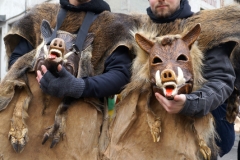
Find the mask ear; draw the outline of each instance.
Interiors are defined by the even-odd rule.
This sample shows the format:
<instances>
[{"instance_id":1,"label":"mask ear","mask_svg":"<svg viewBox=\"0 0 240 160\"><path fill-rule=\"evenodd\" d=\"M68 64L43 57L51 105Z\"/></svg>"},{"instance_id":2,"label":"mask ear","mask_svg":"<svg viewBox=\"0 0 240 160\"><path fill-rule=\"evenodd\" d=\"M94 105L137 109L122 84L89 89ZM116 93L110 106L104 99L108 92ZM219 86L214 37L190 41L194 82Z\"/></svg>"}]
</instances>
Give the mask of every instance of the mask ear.
<instances>
[{"instance_id":1,"label":"mask ear","mask_svg":"<svg viewBox=\"0 0 240 160\"><path fill-rule=\"evenodd\" d=\"M137 33L135 35L135 40L141 49L142 49L148 53L150 53L150 51L154 44L155 43L151 41L141 35Z\"/></svg>"},{"instance_id":2,"label":"mask ear","mask_svg":"<svg viewBox=\"0 0 240 160\"><path fill-rule=\"evenodd\" d=\"M43 20L41 24L41 28L40 26L41 30L41 33L45 43L47 43L49 39L50 39L52 34L52 30L48 21L44 19Z\"/></svg>"},{"instance_id":3,"label":"mask ear","mask_svg":"<svg viewBox=\"0 0 240 160\"><path fill-rule=\"evenodd\" d=\"M197 39L200 34L201 30L201 26L202 25L198 24L190 30L182 39L188 46L190 49L192 45Z\"/></svg>"}]
</instances>

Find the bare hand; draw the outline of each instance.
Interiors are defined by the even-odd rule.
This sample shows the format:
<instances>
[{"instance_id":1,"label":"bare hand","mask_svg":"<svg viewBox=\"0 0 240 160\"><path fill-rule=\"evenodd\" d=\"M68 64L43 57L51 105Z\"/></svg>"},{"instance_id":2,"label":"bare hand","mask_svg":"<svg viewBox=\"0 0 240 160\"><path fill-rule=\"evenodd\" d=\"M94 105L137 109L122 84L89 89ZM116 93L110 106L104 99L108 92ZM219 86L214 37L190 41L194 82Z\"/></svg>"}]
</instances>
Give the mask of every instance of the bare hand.
<instances>
[{"instance_id":1,"label":"bare hand","mask_svg":"<svg viewBox=\"0 0 240 160\"><path fill-rule=\"evenodd\" d=\"M179 113L182 109L184 106L186 100L186 96L183 94L178 95L174 96L174 99L173 100L169 100L165 98L165 97L158 93L155 93L156 98L159 102L165 109L168 113L172 114Z\"/></svg>"}]
</instances>

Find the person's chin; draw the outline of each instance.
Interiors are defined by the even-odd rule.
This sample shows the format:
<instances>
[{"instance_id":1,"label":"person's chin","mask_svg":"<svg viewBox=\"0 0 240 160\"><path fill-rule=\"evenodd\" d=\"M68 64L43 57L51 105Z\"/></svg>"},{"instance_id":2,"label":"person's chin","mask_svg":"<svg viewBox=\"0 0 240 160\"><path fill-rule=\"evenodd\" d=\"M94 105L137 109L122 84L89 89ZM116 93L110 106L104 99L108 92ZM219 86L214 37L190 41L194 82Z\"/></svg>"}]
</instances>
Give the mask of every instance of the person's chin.
<instances>
[{"instance_id":1,"label":"person's chin","mask_svg":"<svg viewBox=\"0 0 240 160\"><path fill-rule=\"evenodd\" d=\"M168 12L167 8L160 8L157 10L157 14L159 18L165 18L169 16L169 10Z\"/></svg>"},{"instance_id":2,"label":"person's chin","mask_svg":"<svg viewBox=\"0 0 240 160\"><path fill-rule=\"evenodd\" d=\"M163 13L158 13L158 17L161 18L165 18L169 17L168 13L162 12Z\"/></svg>"}]
</instances>

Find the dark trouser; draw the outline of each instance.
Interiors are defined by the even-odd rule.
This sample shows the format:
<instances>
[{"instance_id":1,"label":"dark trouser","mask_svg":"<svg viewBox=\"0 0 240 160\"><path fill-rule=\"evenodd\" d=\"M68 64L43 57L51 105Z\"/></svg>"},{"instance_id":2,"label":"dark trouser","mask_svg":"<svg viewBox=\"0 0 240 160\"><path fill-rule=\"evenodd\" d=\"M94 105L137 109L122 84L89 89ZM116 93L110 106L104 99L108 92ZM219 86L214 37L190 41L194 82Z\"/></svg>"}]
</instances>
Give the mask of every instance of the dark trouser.
<instances>
[{"instance_id":1,"label":"dark trouser","mask_svg":"<svg viewBox=\"0 0 240 160\"><path fill-rule=\"evenodd\" d=\"M237 156L238 160L240 160L240 140L238 143Z\"/></svg>"},{"instance_id":2,"label":"dark trouser","mask_svg":"<svg viewBox=\"0 0 240 160\"><path fill-rule=\"evenodd\" d=\"M226 119L226 111L227 103L224 103L216 109L212 111L212 114L215 120L216 126L216 131L218 134L220 138L221 139L216 139L217 144L220 149L220 151L219 156L221 157L228 153L232 148L234 144L235 138L234 124L233 123L229 123Z\"/></svg>"}]
</instances>

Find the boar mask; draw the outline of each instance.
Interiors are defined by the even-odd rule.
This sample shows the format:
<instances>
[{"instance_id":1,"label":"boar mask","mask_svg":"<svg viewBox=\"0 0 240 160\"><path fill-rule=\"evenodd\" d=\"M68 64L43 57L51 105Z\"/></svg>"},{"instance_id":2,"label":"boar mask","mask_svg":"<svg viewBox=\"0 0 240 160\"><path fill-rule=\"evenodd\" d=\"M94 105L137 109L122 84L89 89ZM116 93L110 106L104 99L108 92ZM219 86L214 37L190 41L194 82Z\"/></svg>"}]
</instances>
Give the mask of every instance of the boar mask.
<instances>
[{"instance_id":1,"label":"boar mask","mask_svg":"<svg viewBox=\"0 0 240 160\"><path fill-rule=\"evenodd\" d=\"M192 62L190 54L191 46L197 39L201 31L200 24L197 24L193 29L188 32L185 36L181 37L180 35L168 35L157 38L157 42L153 42L143 36L139 34L135 34L135 39L137 43L145 52L149 54L149 59L150 79L153 86L153 91L158 92L170 100L177 94L186 94L192 92L193 82L193 71Z\"/></svg>"},{"instance_id":2,"label":"boar mask","mask_svg":"<svg viewBox=\"0 0 240 160\"><path fill-rule=\"evenodd\" d=\"M62 31L57 31L57 37L53 39L49 46L47 43L51 38L53 31L50 26L49 22L45 20L43 20L41 26L41 32L43 40L43 43L37 49L37 61L35 66L35 70L40 70L40 67L43 63L48 69L48 70L54 74L57 72L57 66L58 64L62 64L69 72L75 76L77 76L78 71L79 57L74 49L72 45L75 43L77 36L76 34L72 34L68 32ZM87 48L87 47L91 45L94 39L94 34L92 33L88 33L83 45L83 50Z\"/></svg>"}]
</instances>

